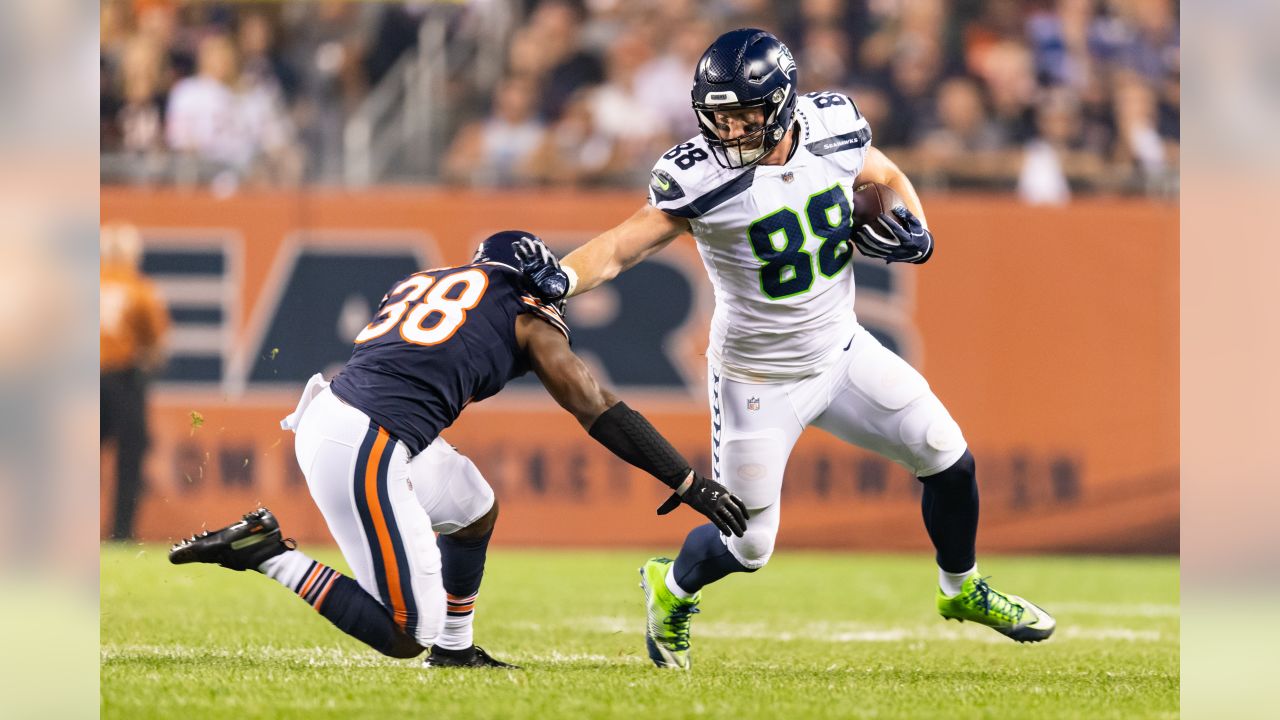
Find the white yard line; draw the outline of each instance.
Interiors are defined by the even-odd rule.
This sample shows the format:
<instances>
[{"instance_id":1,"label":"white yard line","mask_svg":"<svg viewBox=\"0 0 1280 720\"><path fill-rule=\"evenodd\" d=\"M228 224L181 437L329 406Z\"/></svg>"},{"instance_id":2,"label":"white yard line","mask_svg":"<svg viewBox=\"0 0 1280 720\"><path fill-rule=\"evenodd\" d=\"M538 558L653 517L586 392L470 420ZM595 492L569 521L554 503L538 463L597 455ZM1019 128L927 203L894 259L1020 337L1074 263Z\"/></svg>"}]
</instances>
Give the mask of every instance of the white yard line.
<instances>
[{"instance_id":1,"label":"white yard line","mask_svg":"<svg viewBox=\"0 0 1280 720\"><path fill-rule=\"evenodd\" d=\"M738 623L718 621L694 621L694 636L706 638L760 640L777 642L882 643L932 641L974 641L992 643L1008 643L1008 639L974 624L958 625L944 622L940 619L936 624L908 627L882 627L859 623L835 622L814 622L788 626L779 630L762 623ZM519 623L515 625L530 632L590 632L607 634L643 632L643 619L611 616L587 616L560 624ZM1056 638L1077 640L1119 640L1133 642L1158 642L1173 638L1156 630L1115 627L1078 627L1068 626L1059 628Z\"/></svg>"},{"instance_id":2,"label":"white yard line","mask_svg":"<svg viewBox=\"0 0 1280 720\"><path fill-rule=\"evenodd\" d=\"M762 623L740 623L720 621L695 621L694 637L736 640L756 640L773 642L888 643L954 641L1002 644L1010 642L998 634L972 624L960 625L940 621L935 624L907 627L879 627L863 623L839 622L809 622L778 629ZM352 651L333 647L305 648L256 647L236 650L181 645L127 644L106 644L101 647L101 662L142 658L162 658L174 660L272 660L297 662L316 667L371 667L405 665L404 661L385 658L371 651ZM628 634L640 639L644 626L642 617L603 616L584 616L560 623L514 623L510 626L532 633ZM1141 643L1176 641L1177 635L1150 629L1137 629L1118 626L1080 627L1068 624L1059 628L1053 640L1115 641ZM1060 621L1063 613L1071 613L1136 617L1176 617L1178 608L1174 605L1126 606L1131 612L1109 612L1110 606L1080 603L1055 605ZM516 661L558 664L568 663L647 664L645 658L634 656L610 656L586 653L553 653L521 654Z\"/></svg>"}]
</instances>

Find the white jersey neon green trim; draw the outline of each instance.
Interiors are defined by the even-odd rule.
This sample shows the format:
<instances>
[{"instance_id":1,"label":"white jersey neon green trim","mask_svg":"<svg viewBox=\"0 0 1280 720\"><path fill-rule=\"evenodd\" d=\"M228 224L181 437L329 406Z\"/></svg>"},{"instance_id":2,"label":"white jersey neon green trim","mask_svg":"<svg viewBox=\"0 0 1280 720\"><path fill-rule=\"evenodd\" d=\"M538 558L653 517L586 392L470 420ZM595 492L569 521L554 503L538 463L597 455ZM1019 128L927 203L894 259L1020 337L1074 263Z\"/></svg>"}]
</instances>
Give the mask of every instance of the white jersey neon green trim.
<instances>
[{"instance_id":1,"label":"white jersey neon green trim","mask_svg":"<svg viewBox=\"0 0 1280 720\"><path fill-rule=\"evenodd\" d=\"M713 160L701 135L671 149L655 164L649 188L650 204L672 215L687 218L715 293L716 303L707 354L730 377L751 383L812 375L830 364L835 339L852 336L857 323L853 307L854 278L850 265L852 247L848 244L852 186L862 168L871 138L870 128L849 97L838 93L814 93L799 97L796 112L797 146L787 164L726 170Z\"/></svg>"}]
</instances>

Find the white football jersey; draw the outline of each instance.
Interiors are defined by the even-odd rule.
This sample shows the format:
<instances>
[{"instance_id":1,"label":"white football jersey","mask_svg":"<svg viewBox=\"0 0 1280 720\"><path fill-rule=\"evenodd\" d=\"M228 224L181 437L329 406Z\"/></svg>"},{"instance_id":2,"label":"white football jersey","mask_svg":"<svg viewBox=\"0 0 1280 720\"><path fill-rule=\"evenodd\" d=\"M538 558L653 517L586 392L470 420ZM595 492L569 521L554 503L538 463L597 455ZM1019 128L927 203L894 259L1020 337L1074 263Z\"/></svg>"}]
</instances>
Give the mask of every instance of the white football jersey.
<instances>
[{"instance_id":1,"label":"white football jersey","mask_svg":"<svg viewBox=\"0 0 1280 720\"><path fill-rule=\"evenodd\" d=\"M730 377L744 381L762 382L810 375L824 369L840 351L837 341L852 337L856 327L850 236L852 186L862 167L872 137L868 124L848 96L828 91L799 97L794 117L798 127L796 150L784 165L758 165L744 169L725 169L714 160L701 134L671 149L655 164L649 189L649 203L669 214L688 219L715 293L715 306L707 355Z\"/></svg>"}]
</instances>

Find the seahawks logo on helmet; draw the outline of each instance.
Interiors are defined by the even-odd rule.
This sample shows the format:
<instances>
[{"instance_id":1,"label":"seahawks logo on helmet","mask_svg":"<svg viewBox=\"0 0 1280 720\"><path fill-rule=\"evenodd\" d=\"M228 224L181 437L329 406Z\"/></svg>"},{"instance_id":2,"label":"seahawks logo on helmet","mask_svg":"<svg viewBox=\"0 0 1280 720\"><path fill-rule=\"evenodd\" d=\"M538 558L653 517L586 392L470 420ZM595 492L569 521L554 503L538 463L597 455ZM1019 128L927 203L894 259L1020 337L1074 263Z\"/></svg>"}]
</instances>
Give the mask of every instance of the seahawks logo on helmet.
<instances>
[{"instance_id":1,"label":"seahawks logo on helmet","mask_svg":"<svg viewBox=\"0 0 1280 720\"><path fill-rule=\"evenodd\" d=\"M655 203L660 202L674 200L685 196L685 193L676 180L666 171L659 169L654 169L651 174L650 191Z\"/></svg>"},{"instance_id":2,"label":"seahawks logo on helmet","mask_svg":"<svg viewBox=\"0 0 1280 720\"><path fill-rule=\"evenodd\" d=\"M780 44L777 61L780 69L784 74L789 75L797 68L793 57L789 49L784 45Z\"/></svg>"}]
</instances>

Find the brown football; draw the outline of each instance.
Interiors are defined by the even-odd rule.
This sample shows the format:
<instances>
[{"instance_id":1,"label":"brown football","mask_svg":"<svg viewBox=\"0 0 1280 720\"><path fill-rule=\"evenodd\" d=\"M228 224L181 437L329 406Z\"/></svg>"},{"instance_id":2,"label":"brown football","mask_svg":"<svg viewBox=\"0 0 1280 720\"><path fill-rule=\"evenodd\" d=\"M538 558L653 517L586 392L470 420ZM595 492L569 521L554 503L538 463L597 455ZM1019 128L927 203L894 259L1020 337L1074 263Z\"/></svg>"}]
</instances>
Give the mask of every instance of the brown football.
<instances>
[{"instance_id":1,"label":"brown football","mask_svg":"<svg viewBox=\"0 0 1280 720\"><path fill-rule=\"evenodd\" d=\"M871 182L859 185L854 189L852 199L852 220L854 228L876 221L882 213L890 213L893 208L904 204L900 196L889 186L878 183Z\"/></svg>"}]
</instances>

